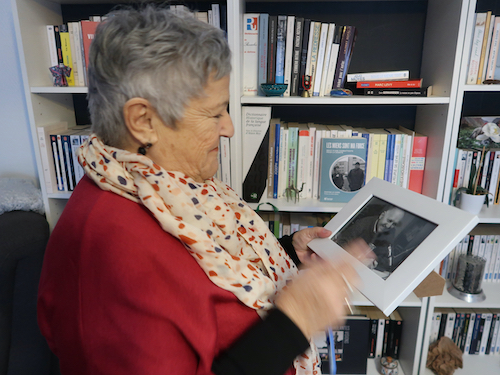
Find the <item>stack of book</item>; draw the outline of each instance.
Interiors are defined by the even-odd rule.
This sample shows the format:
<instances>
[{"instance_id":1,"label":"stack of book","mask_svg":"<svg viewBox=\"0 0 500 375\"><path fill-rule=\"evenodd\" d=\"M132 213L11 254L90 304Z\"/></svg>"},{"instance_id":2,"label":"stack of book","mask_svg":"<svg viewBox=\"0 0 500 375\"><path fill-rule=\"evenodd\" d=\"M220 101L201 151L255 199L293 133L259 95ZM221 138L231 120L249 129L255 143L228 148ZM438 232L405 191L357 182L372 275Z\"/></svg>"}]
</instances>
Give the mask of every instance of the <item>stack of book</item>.
<instances>
[{"instance_id":1,"label":"stack of book","mask_svg":"<svg viewBox=\"0 0 500 375\"><path fill-rule=\"evenodd\" d=\"M500 235L490 234L469 234L463 238L460 242L441 263L439 272L443 278L452 281L456 278L458 259L460 255L470 254L484 258L486 262L482 278L482 283L496 283L500 282Z\"/></svg>"},{"instance_id":2,"label":"stack of book","mask_svg":"<svg viewBox=\"0 0 500 375\"><path fill-rule=\"evenodd\" d=\"M477 12L475 15L475 26L473 32L469 57L469 64L466 79L466 83L471 85L487 83L500 83L500 61L498 58L498 52L500 45L500 16L493 15L491 10L486 12Z\"/></svg>"},{"instance_id":3,"label":"stack of book","mask_svg":"<svg viewBox=\"0 0 500 375\"><path fill-rule=\"evenodd\" d=\"M500 310L475 308L436 308L433 314L432 321L430 342L433 342L444 336L451 338L464 354L469 355L500 355Z\"/></svg>"},{"instance_id":4,"label":"stack of book","mask_svg":"<svg viewBox=\"0 0 500 375\"><path fill-rule=\"evenodd\" d=\"M361 185L376 177L417 192L421 193L426 152L427 137L404 128L394 129L377 129L355 128L345 125L329 125L310 123L285 122L271 116L271 107L243 107L243 168L244 172L243 197L249 202L259 202L267 187L267 198L283 198L294 199L296 194L301 198L319 199L323 201L346 202L360 186L354 183L349 173L358 162L361 172L355 172L361 176ZM331 178L335 166L337 166L338 181ZM346 150L351 150L350 157L343 155ZM324 146L324 140L330 141Z\"/></svg>"},{"instance_id":5,"label":"stack of book","mask_svg":"<svg viewBox=\"0 0 500 375\"><path fill-rule=\"evenodd\" d=\"M65 66L71 68L70 74L66 79L68 86L88 86L87 71L90 45L93 39L97 25L105 18L101 16L91 16L89 20L74 21L59 25L46 25L47 36L50 60L49 67L57 66L61 67ZM226 5L211 4L211 9L207 11L194 12L193 15L199 19L226 30ZM184 5L171 5L169 8L175 12L179 12L186 8Z\"/></svg>"},{"instance_id":6,"label":"stack of book","mask_svg":"<svg viewBox=\"0 0 500 375\"><path fill-rule=\"evenodd\" d=\"M347 81L347 87L351 89L354 94L373 96L402 96L427 97L432 95L432 86L423 86L423 79L410 79L408 70L398 71L378 72L368 73L348 74Z\"/></svg>"},{"instance_id":7,"label":"stack of book","mask_svg":"<svg viewBox=\"0 0 500 375\"><path fill-rule=\"evenodd\" d=\"M343 88L357 35L357 30L355 26L341 26L331 22L320 22L298 16L272 15L265 13L246 13L244 17L243 30L244 42L243 69L245 73L243 77L243 95L263 95L260 85L264 83L273 84L289 84L283 96L300 96L304 90L308 90L311 96L329 96L332 88Z\"/></svg>"}]
</instances>

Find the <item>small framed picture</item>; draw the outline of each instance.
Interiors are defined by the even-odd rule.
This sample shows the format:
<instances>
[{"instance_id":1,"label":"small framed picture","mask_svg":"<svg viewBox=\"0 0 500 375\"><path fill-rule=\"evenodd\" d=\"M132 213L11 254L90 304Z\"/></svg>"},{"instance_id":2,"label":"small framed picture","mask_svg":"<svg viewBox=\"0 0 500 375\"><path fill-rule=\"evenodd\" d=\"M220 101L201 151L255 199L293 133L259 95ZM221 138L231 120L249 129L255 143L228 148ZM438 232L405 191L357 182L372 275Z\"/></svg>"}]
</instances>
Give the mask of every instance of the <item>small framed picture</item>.
<instances>
[{"instance_id":1,"label":"small framed picture","mask_svg":"<svg viewBox=\"0 0 500 375\"><path fill-rule=\"evenodd\" d=\"M477 216L377 178L372 178L342 209L325 227L333 232L330 238L312 240L308 246L324 259L334 259L340 255L349 257L357 266L361 281L358 290L388 316L427 276L439 263L478 222ZM358 238L363 239L372 250L375 257L362 263L344 250L349 242Z\"/></svg>"}]
</instances>

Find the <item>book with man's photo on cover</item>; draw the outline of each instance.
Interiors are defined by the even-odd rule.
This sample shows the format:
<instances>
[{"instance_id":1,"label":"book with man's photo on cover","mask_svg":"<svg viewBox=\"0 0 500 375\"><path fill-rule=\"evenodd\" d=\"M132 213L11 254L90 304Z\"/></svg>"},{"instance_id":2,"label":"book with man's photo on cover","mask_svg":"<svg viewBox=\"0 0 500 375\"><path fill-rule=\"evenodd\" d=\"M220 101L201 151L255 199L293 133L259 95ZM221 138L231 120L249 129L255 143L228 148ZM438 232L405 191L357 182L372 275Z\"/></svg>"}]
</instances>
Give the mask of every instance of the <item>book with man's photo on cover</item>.
<instances>
[{"instance_id":1,"label":"book with man's photo on cover","mask_svg":"<svg viewBox=\"0 0 500 375\"><path fill-rule=\"evenodd\" d=\"M324 226L333 232L329 238L313 240L307 245L322 258L335 260L338 256L346 258L355 264L361 280L358 290L387 316L425 279L442 260L478 222L477 216L380 179L372 178L364 187L360 188L347 204ZM349 254L349 243L357 239L363 239L371 255L362 261Z\"/></svg>"},{"instance_id":2,"label":"book with man's photo on cover","mask_svg":"<svg viewBox=\"0 0 500 375\"><path fill-rule=\"evenodd\" d=\"M323 138L321 146L320 187L320 202L348 202L359 190L364 185L365 177L367 146L366 138L358 137L360 138Z\"/></svg>"}]
</instances>

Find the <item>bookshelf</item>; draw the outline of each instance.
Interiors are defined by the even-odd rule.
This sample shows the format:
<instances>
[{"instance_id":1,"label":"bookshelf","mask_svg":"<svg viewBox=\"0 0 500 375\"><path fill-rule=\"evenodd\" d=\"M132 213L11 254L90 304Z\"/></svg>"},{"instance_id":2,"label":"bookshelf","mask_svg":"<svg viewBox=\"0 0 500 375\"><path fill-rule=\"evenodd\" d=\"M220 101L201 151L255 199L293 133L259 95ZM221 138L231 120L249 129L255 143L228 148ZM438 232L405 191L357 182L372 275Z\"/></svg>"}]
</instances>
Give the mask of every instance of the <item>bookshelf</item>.
<instances>
[{"instance_id":1,"label":"bookshelf","mask_svg":"<svg viewBox=\"0 0 500 375\"><path fill-rule=\"evenodd\" d=\"M241 117L243 106L268 105L277 111L292 116L304 116L318 122L334 118L343 123L367 127L390 127L403 125L429 137L424 177L423 194L444 202L449 190L451 168L450 161L456 142L456 124L465 94L469 92L498 94L495 87L464 87L463 59L470 45L471 23L476 4L476 0L394 0L376 1L370 0L348 1L282 1L226 0L228 40L233 52L233 70L231 74L229 111L235 126L235 134L231 141L231 179L233 188L240 194L242 190ZM329 21L360 26L351 66L353 72L409 69L414 78L420 77L433 86L433 96L422 98L399 97L393 98L355 96L347 98L303 98L299 97L275 98L242 96L242 20L244 12L258 12L300 14L319 21ZM71 193L46 193L43 177L39 146L36 141L37 127L51 122L66 121L70 127L76 125L73 96L87 94L86 87L53 88L48 66L49 56L45 28L46 24L62 24L66 12L81 5L92 5L98 9L118 1L82 0L12 0L13 15L25 96L43 199L49 224L54 227ZM425 363L428 346L426 326L434 306L441 306L438 298L417 299L413 294L399 308L405 323L399 373L407 375L426 374ZM324 204L312 199L301 199L297 204L284 200L270 201L281 210L290 212L335 213L342 208L342 204ZM481 214L481 222L500 224L500 211L496 209ZM370 303L361 296L355 295L352 302L361 306ZM368 375L378 374L375 363L372 359L368 367ZM296 118L282 116L286 121L304 121ZM212 3L208 0L195 3Z\"/></svg>"},{"instance_id":2,"label":"bookshelf","mask_svg":"<svg viewBox=\"0 0 500 375\"><path fill-rule=\"evenodd\" d=\"M466 84L467 72L475 22L474 18L475 12L484 12L491 9L495 15L500 15L500 2L496 0L471 0L463 21L466 25L463 41L464 45L459 65L456 69L458 76L456 83L456 102L453 108L450 108L452 120L451 137L448 166L442 171L446 178L442 202L449 202L450 192L453 184L454 166L454 158L458 136L458 132L461 116L498 116L498 105L495 106L489 103L499 103L500 97L500 85ZM443 295L430 298L422 356L421 373L425 375L433 374L429 369L425 369L425 362L429 345L430 322L435 308L486 308L500 310L500 283L483 282L482 287L487 299L483 302L467 303L452 296L445 290ZM463 369L457 369L455 374L481 373L487 375L497 374L500 370L498 356L464 354L463 359ZM500 234L500 209L498 205L484 206L478 215L480 222L473 232L479 233L487 226L490 233Z\"/></svg>"}]
</instances>

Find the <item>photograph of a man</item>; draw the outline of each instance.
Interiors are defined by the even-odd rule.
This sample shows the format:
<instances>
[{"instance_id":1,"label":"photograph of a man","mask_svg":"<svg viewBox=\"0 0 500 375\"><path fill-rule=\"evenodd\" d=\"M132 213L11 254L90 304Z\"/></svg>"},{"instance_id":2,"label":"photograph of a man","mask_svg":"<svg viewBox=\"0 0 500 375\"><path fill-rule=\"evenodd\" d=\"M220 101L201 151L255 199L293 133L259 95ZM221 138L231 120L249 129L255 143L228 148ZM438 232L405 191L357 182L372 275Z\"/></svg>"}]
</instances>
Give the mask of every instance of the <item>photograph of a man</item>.
<instances>
[{"instance_id":1,"label":"photograph of a man","mask_svg":"<svg viewBox=\"0 0 500 375\"><path fill-rule=\"evenodd\" d=\"M375 258L367 266L382 277L386 279L437 226L427 221L391 204L374 197L331 239L344 249L348 243L359 238L363 239L373 251Z\"/></svg>"},{"instance_id":2,"label":"photograph of a man","mask_svg":"<svg viewBox=\"0 0 500 375\"><path fill-rule=\"evenodd\" d=\"M364 171L360 168L360 164L361 163L358 162L354 163L354 168L350 170L347 176L347 178L349 183L350 191L355 191L360 189L363 185L365 176Z\"/></svg>"},{"instance_id":3,"label":"photograph of a man","mask_svg":"<svg viewBox=\"0 0 500 375\"><path fill-rule=\"evenodd\" d=\"M338 189L342 189L344 185L344 176L340 171L338 166L334 166L334 169L332 173L332 180L334 184Z\"/></svg>"}]
</instances>

